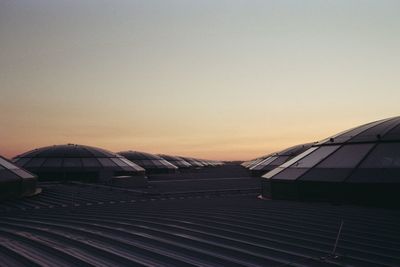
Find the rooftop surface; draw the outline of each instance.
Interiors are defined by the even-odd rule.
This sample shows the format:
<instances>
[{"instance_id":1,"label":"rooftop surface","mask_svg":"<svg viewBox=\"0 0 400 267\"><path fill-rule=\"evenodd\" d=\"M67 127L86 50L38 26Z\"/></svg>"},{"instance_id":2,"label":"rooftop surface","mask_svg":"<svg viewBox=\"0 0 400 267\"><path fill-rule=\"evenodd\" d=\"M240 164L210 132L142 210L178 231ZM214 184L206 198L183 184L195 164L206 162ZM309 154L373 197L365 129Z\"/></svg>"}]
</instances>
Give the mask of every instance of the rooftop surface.
<instances>
[{"instance_id":1,"label":"rooftop surface","mask_svg":"<svg viewBox=\"0 0 400 267\"><path fill-rule=\"evenodd\" d=\"M168 182L167 175L151 183L151 188L126 190L107 187L77 184L51 184L43 185L43 195L16 201L9 201L0 205L0 261L2 266L400 266L400 210L354 206L335 206L328 203L313 203L267 200L257 198L260 188L257 178L245 177L239 166L228 165L181 174ZM199 189L198 182L209 185ZM338 237L337 250L333 250ZM343 221L341 233L339 230Z\"/></svg>"}]
</instances>

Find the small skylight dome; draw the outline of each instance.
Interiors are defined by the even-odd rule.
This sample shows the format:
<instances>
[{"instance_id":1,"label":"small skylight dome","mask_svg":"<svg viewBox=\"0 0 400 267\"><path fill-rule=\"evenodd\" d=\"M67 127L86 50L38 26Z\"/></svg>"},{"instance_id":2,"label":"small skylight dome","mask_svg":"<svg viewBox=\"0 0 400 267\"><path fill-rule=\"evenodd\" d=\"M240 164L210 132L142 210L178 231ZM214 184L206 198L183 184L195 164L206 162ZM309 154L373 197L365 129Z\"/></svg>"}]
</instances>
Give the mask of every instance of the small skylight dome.
<instances>
[{"instance_id":1,"label":"small skylight dome","mask_svg":"<svg viewBox=\"0 0 400 267\"><path fill-rule=\"evenodd\" d=\"M145 169L147 173L172 173L177 171L178 167L157 155L143 152L135 151L123 151L118 153L120 155L124 157Z\"/></svg>"}]
</instances>

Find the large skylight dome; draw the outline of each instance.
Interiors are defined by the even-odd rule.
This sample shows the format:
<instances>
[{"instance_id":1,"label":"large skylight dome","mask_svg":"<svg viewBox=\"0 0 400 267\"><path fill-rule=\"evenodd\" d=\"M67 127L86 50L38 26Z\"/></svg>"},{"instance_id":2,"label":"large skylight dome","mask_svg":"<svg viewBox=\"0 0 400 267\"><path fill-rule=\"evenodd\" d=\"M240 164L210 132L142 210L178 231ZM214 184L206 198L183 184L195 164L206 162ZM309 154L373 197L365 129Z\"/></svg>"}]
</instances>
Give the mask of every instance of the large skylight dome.
<instances>
[{"instance_id":1,"label":"large skylight dome","mask_svg":"<svg viewBox=\"0 0 400 267\"><path fill-rule=\"evenodd\" d=\"M369 199L377 201L388 201L398 197L400 182L400 117L395 117L362 125L340 133L319 142L299 155L264 175L263 195L275 198L313 199L365 200Z\"/></svg>"},{"instance_id":2,"label":"large skylight dome","mask_svg":"<svg viewBox=\"0 0 400 267\"><path fill-rule=\"evenodd\" d=\"M128 176L143 176L145 171L143 168L133 163L121 156L106 150L99 148L82 145L69 144L65 145L57 145L38 148L20 155L14 158L15 164L24 168L38 175L40 180L74 180L97 181L108 181L115 177Z\"/></svg>"},{"instance_id":3,"label":"large skylight dome","mask_svg":"<svg viewBox=\"0 0 400 267\"><path fill-rule=\"evenodd\" d=\"M11 198L14 198L26 196L31 196L39 192L36 186L37 179L36 176L22 169L4 158L0 156L0 200Z\"/></svg>"},{"instance_id":4,"label":"large skylight dome","mask_svg":"<svg viewBox=\"0 0 400 267\"><path fill-rule=\"evenodd\" d=\"M175 172L179 168L178 167L159 156L157 155L143 152L135 151L123 151L118 153L120 155L124 157L145 169L147 173L171 173Z\"/></svg>"}]
</instances>

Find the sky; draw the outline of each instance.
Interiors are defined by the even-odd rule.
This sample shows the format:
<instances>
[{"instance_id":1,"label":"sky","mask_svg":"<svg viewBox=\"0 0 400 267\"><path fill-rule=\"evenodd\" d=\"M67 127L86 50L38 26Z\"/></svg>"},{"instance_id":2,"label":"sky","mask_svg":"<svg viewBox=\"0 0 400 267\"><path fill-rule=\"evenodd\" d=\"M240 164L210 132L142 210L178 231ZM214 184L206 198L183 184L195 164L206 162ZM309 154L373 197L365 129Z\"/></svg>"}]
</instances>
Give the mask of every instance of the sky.
<instances>
[{"instance_id":1,"label":"sky","mask_svg":"<svg viewBox=\"0 0 400 267\"><path fill-rule=\"evenodd\" d=\"M337 0L301 1L174 0L112 1L0 0L0 154L8 158L38 147L57 144L74 143L101 147L112 151L133 150L223 160L245 160L280 150L293 145L320 140L343 130L371 121L399 115L400 83L400 1Z\"/></svg>"}]
</instances>

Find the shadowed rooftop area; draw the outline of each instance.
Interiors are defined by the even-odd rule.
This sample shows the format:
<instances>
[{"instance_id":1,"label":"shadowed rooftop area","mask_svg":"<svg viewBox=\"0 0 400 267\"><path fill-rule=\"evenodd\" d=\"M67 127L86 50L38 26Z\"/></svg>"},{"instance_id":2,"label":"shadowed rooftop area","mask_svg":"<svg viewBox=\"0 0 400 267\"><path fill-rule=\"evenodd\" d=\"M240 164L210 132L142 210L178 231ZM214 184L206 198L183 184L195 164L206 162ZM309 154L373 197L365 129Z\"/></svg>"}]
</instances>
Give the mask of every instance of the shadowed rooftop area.
<instances>
[{"instance_id":1,"label":"shadowed rooftop area","mask_svg":"<svg viewBox=\"0 0 400 267\"><path fill-rule=\"evenodd\" d=\"M64 184L42 184L43 194L34 197L4 202L0 207L2 219L0 223L0 260L6 266L400 266L400 210L345 205L337 206L326 203L312 203L275 200L265 200L257 198L260 192L259 178L243 177L247 172L238 165L225 165L178 175L173 179L161 179L150 182L150 188L124 189L101 185L76 183ZM344 225L339 235L341 220ZM333 249L338 236L337 249ZM200 187L200 182L206 186Z\"/></svg>"}]
</instances>

